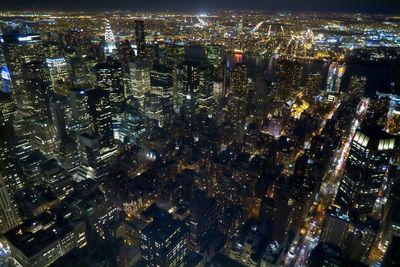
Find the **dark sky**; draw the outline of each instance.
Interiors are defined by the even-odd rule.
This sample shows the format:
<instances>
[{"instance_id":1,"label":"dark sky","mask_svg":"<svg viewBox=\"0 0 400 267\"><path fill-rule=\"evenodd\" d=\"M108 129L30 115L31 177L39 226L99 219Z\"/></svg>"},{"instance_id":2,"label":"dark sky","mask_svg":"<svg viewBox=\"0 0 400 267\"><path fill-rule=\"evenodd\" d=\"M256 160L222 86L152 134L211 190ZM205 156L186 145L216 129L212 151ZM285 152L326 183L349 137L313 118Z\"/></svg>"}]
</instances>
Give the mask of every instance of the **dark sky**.
<instances>
[{"instance_id":1,"label":"dark sky","mask_svg":"<svg viewBox=\"0 0 400 267\"><path fill-rule=\"evenodd\" d=\"M19 9L28 10L64 10L89 11L122 10L145 11L158 11L162 10L179 11L193 11L197 12L217 10L239 10L243 9L248 10L281 11L313 11L336 12L358 12L377 13L400 14L400 0L0 0L0 9L7 10Z\"/></svg>"}]
</instances>

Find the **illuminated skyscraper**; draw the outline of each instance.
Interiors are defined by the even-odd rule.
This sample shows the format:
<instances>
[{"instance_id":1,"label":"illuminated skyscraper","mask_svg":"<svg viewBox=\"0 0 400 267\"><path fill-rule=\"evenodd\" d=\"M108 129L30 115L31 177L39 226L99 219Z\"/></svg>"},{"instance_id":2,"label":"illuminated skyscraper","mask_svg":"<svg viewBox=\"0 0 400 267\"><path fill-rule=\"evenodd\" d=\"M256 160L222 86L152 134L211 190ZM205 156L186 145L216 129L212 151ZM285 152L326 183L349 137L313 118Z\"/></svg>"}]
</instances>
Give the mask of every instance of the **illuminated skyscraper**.
<instances>
[{"instance_id":1,"label":"illuminated skyscraper","mask_svg":"<svg viewBox=\"0 0 400 267\"><path fill-rule=\"evenodd\" d=\"M348 211L351 217L358 217L361 215L367 214L372 211L379 191L383 182L387 177L389 164L395 148L396 142L395 137L379 129L372 128L370 129L361 129L356 131L351 147L350 152L336 198L336 203L342 207L345 211Z\"/></svg>"},{"instance_id":2,"label":"illuminated skyscraper","mask_svg":"<svg viewBox=\"0 0 400 267\"><path fill-rule=\"evenodd\" d=\"M328 208L322 229L321 237L321 241L340 247L342 249L344 249L349 236L353 231L354 227L348 215L342 212L339 206L333 205Z\"/></svg>"},{"instance_id":3,"label":"illuminated skyscraper","mask_svg":"<svg viewBox=\"0 0 400 267\"><path fill-rule=\"evenodd\" d=\"M152 69L150 75L151 89L148 95L150 98L152 94L154 99L155 97L158 103L156 109L160 111L158 115L154 116L149 113L150 110L146 104L146 116L158 120L160 125L164 125L170 122L173 111L173 69L165 65L155 65Z\"/></svg>"},{"instance_id":4,"label":"illuminated skyscraper","mask_svg":"<svg viewBox=\"0 0 400 267\"><path fill-rule=\"evenodd\" d=\"M23 72L23 65L32 61L43 61L45 56L44 55L43 43L40 35L36 34L9 34L1 36L1 44L11 81L12 88L9 88L16 99L18 110L25 110L31 108L28 92L25 87L25 78Z\"/></svg>"},{"instance_id":5,"label":"illuminated skyscraper","mask_svg":"<svg viewBox=\"0 0 400 267\"><path fill-rule=\"evenodd\" d=\"M10 91L12 87L11 82L11 74L8 67L5 64L1 69L1 75L2 91L7 93L11 93L11 91Z\"/></svg>"},{"instance_id":6,"label":"illuminated skyscraper","mask_svg":"<svg viewBox=\"0 0 400 267\"><path fill-rule=\"evenodd\" d=\"M75 178L79 181L88 179L92 179L96 180L103 177L109 173L109 167L106 161L109 158L106 153L102 152L100 141L100 136L97 134L92 134L84 133L79 136L80 146L80 165Z\"/></svg>"},{"instance_id":7,"label":"illuminated skyscraper","mask_svg":"<svg viewBox=\"0 0 400 267\"><path fill-rule=\"evenodd\" d=\"M113 113L115 114L120 112L124 103L124 89L123 72L122 65L116 61L110 62L100 63L95 66L96 69L97 85L100 89L107 90L110 94L110 101L112 105Z\"/></svg>"},{"instance_id":8,"label":"illuminated skyscraper","mask_svg":"<svg viewBox=\"0 0 400 267\"><path fill-rule=\"evenodd\" d=\"M4 181L8 187L9 192L13 193L22 187L21 181L17 171L17 141L17 137L12 123L16 113L16 107L11 95L0 91L0 168Z\"/></svg>"},{"instance_id":9,"label":"illuminated skyscraper","mask_svg":"<svg viewBox=\"0 0 400 267\"><path fill-rule=\"evenodd\" d=\"M50 95L52 92L52 88L47 67L44 61L32 61L23 65L23 73L27 93L28 91L29 102L24 103L29 107L30 119L23 122L25 125L28 121L30 123L29 127L33 130L33 134L31 137L32 146L41 150L45 155L52 156L55 146L55 133L53 128L50 107Z\"/></svg>"},{"instance_id":10,"label":"illuminated skyscraper","mask_svg":"<svg viewBox=\"0 0 400 267\"><path fill-rule=\"evenodd\" d=\"M141 113L144 114L144 97L145 93L150 92L151 85L150 84L150 75L151 65L146 61L140 60L137 62L129 64L129 91L127 87L126 96L130 102L136 102Z\"/></svg>"},{"instance_id":11,"label":"illuminated skyscraper","mask_svg":"<svg viewBox=\"0 0 400 267\"><path fill-rule=\"evenodd\" d=\"M187 124L192 125L194 116L204 110L209 117L213 117L214 107L213 91L212 74L210 66L197 61L185 61L178 65L176 81L176 90L174 102L174 107L176 111L183 112Z\"/></svg>"},{"instance_id":12,"label":"illuminated skyscraper","mask_svg":"<svg viewBox=\"0 0 400 267\"><path fill-rule=\"evenodd\" d=\"M141 231L140 236L140 248L145 266L150 267L162 266L179 267L186 266L184 260L187 253L187 231L182 223L173 219L170 214L164 212L161 214L156 214L154 220Z\"/></svg>"},{"instance_id":13,"label":"illuminated skyscraper","mask_svg":"<svg viewBox=\"0 0 400 267\"><path fill-rule=\"evenodd\" d=\"M100 139L100 147L103 149L107 148L110 149L115 146L112 124L112 110L110 100L110 93L104 90L96 88L98 89L89 90L87 93L88 95L88 101L89 113L92 119L94 132L99 135Z\"/></svg>"},{"instance_id":14,"label":"illuminated skyscraper","mask_svg":"<svg viewBox=\"0 0 400 267\"><path fill-rule=\"evenodd\" d=\"M232 138L238 142L244 141L243 140L245 130L246 114L246 96L248 88L248 77L247 66L243 64L237 64L231 71L229 76L230 78L230 90L228 98L228 113L229 119L233 127L232 132Z\"/></svg>"},{"instance_id":15,"label":"illuminated skyscraper","mask_svg":"<svg viewBox=\"0 0 400 267\"><path fill-rule=\"evenodd\" d=\"M24 103L27 105L25 108L29 107L31 113L36 121L45 121L43 122L51 121L51 116L49 103L50 99L50 94L52 90L52 87L47 67L43 61L32 61L23 65L23 72L26 89L29 98L29 102Z\"/></svg>"},{"instance_id":16,"label":"illuminated skyscraper","mask_svg":"<svg viewBox=\"0 0 400 267\"><path fill-rule=\"evenodd\" d=\"M71 109L72 119L73 123L73 127L76 132L80 134L85 133L92 132L93 128L93 125L91 117L88 111L88 98L86 89L78 88L72 88L69 92L69 98Z\"/></svg>"},{"instance_id":17,"label":"illuminated skyscraper","mask_svg":"<svg viewBox=\"0 0 400 267\"><path fill-rule=\"evenodd\" d=\"M69 130L72 117L68 99L66 96L58 94L53 94L51 98L50 105L53 126L56 128L57 136L60 140L67 137L69 133L70 129Z\"/></svg>"},{"instance_id":18,"label":"illuminated skyscraper","mask_svg":"<svg viewBox=\"0 0 400 267\"><path fill-rule=\"evenodd\" d=\"M327 79L327 83L326 87L329 100L334 98L335 96L339 94L341 86L341 80L346 68L344 65L339 65L338 63L334 62L329 67Z\"/></svg>"},{"instance_id":19,"label":"illuminated skyscraper","mask_svg":"<svg viewBox=\"0 0 400 267\"><path fill-rule=\"evenodd\" d=\"M114 49L116 49L115 38L113 33L108 19L105 22L105 33L104 40L105 38L104 52L106 57L112 55Z\"/></svg>"},{"instance_id":20,"label":"illuminated skyscraper","mask_svg":"<svg viewBox=\"0 0 400 267\"><path fill-rule=\"evenodd\" d=\"M146 56L145 37L144 21L140 20L135 20L135 29L136 39L137 51L137 55L140 59L144 59Z\"/></svg>"},{"instance_id":21,"label":"illuminated skyscraper","mask_svg":"<svg viewBox=\"0 0 400 267\"><path fill-rule=\"evenodd\" d=\"M348 86L347 94L352 96L361 97L364 95L365 87L367 82L367 78L364 76L352 76L350 80L350 82Z\"/></svg>"},{"instance_id":22,"label":"illuminated skyscraper","mask_svg":"<svg viewBox=\"0 0 400 267\"><path fill-rule=\"evenodd\" d=\"M68 90L71 85L70 71L69 66L66 61L65 58L47 58L46 61L49 70L50 78L52 84L53 90L57 93L68 96Z\"/></svg>"},{"instance_id":23,"label":"illuminated skyscraper","mask_svg":"<svg viewBox=\"0 0 400 267\"><path fill-rule=\"evenodd\" d=\"M0 173L0 233L4 233L18 225L22 222L18 212L18 210L15 202L5 181L2 173Z\"/></svg>"}]
</instances>

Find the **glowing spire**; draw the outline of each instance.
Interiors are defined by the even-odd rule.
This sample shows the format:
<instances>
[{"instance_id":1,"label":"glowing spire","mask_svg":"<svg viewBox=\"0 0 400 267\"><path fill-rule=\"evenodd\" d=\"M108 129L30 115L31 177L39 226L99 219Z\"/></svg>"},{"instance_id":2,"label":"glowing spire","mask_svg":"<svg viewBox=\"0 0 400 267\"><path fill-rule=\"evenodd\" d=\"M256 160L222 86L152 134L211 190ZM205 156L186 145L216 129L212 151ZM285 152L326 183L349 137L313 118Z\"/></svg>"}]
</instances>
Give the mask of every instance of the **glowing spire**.
<instances>
[{"instance_id":1,"label":"glowing spire","mask_svg":"<svg viewBox=\"0 0 400 267\"><path fill-rule=\"evenodd\" d=\"M106 19L105 32L105 44L104 51L106 55L111 55L114 49L116 49L115 40L114 34L113 33L108 19Z\"/></svg>"}]
</instances>

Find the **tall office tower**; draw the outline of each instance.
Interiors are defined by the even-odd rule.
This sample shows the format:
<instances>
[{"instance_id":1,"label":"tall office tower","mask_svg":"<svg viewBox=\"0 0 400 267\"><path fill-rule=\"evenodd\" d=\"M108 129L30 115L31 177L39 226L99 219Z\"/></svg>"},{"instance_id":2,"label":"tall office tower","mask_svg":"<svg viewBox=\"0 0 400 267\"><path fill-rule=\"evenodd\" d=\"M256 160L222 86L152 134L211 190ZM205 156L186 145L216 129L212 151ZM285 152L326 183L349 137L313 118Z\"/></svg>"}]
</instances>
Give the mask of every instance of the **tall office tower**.
<instances>
[{"instance_id":1,"label":"tall office tower","mask_svg":"<svg viewBox=\"0 0 400 267\"><path fill-rule=\"evenodd\" d=\"M400 124L398 123L400 120L400 96L397 94L385 94L377 93L379 99L380 98L389 99L389 103L388 108L389 108L387 116L387 124L385 127L389 133L396 135L400 135Z\"/></svg>"},{"instance_id":2,"label":"tall office tower","mask_svg":"<svg viewBox=\"0 0 400 267\"><path fill-rule=\"evenodd\" d=\"M166 64L172 67L173 66L180 63L184 60L185 56L185 45L182 43L166 43L165 46L164 58L163 59L164 64Z\"/></svg>"},{"instance_id":3,"label":"tall office tower","mask_svg":"<svg viewBox=\"0 0 400 267\"><path fill-rule=\"evenodd\" d=\"M272 103L271 104L278 109L281 109L282 105L284 105L290 97L298 91L300 83L302 71L303 71L303 65L299 63L288 60L282 60L278 62L276 68L275 80L274 84L275 89L274 93L271 98Z\"/></svg>"},{"instance_id":4,"label":"tall office tower","mask_svg":"<svg viewBox=\"0 0 400 267\"><path fill-rule=\"evenodd\" d=\"M108 159L108 155L102 151L100 141L101 137L97 134L91 133L84 133L79 136L80 144L80 164L79 168L75 177L76 180L80 181L88 179L92 179L96 180L101 178L109 174L109 167L106 161Z\"/></svg>"},{"instance_id":5,"label":"tall office tower","mask_svg":"<svg viewBox=\"0 0 400 267\"><path fill-rule=\"evenodd\" d=\"M121 112L124 102L124 89L123 70L122 66L119 62L115 61L109 61L104 63L100 63L95 66L96 72L97 82L97 86L102 89L109 91L110 95L110 101L112 105L113 114L115 115Z\"/></svg>"},{"instance_id":6,"label":"tall office tower","mask_svg":"<svg viewBox=\"0 0 400 267\"><path fill-rule=\"evenodd\" d=\"M164 125L163 111L161 103L161 97L158 95L153 93L147 92L149 93L145 93L144 100L144 104L145 110L144 108L144 113L146 117L157 122L159 127L163 127Z\"/></svg>"},{"instance_id":7,"label":"tall office tower","mask_svg":"<svg viewBox=\"0 0 400 267\"><path fill-rule=\"evenodd\" d=\"M53 126L51 124L50 97L49 96L52 91L52 87L49 78L47 67L43 61L32 61L23 65L24 82L30 98L31 127L33 130L33 134L31 138L32 145L36 148L41 150L45 155L52 155L55 147L55 135Z\"/></svg>"},{"instance_id":8,"label":"tall office tower","mask_svg":"<svg viewBox=\"0 0 400 267\"><path fill-rule=\"evenodd\" d=\"M42 61L32 61L23 65L24 84L30 100L27 104L31 110L30 112L34 120L46 122L51 121L51 116L49 102L50 101L49 96L52 90L51 81L50 83L48 70L46 64Z\"/></svg>"},{"instance_id":9,"label":"tall office tower","mask_svg":"<svg viewBox=\"0 0 400 267\"><path fill-rule=\"evenodd\" d=\"M0 44L3 50L4 56L10 75L12 88L9 88L16 99L18 110L25 111L30 108L30 101L28 91L25 87L23 69L23 65L32 61L44 60L44 52L42 48L42 41L40 35L36 34L6 34L1 36L2 40Z\"/></svg>"},{"instance_id":10,"label":"tall office tower","mask_svg":"<svg viewBox=\"0 0 400 267\"><path fill-rule=\"evenodd\" d=\"M11 93L1 92L0 93L0 122L2 126L8 125L8 124L12 125L13 121L16 111L16 105L12 97Z\"/></svg>"},{"instance_id":11,"label":"tall office tower","mask_svg":"<svg viewBox=\"0 0 400 267\"><path fill-rule=\"evenodd\" d=\"M69 137L67 137L60 140L58 147L56 151L57 158L60 163L60 164L70 175L75 176L75 174L79 166L79 155L78 144L76 139Z\"/></svg>"},{"instance_id":12,"label":"tall office tower","mask_svg":"<svg viewBox=\"0 0 400 267\"><path fill-rule=\"evenodd\" d=\"M174 110L173 109L173 69L165 65L156 65L151 69L150 78L151 88L149 93L146 96L157 99L157 104L155 110L159 111L159 114L152 114L153 110L149 108L152 106L145 105L145 113L149 118L156 119L159 121L160 126L164 126L169 124L173 115Z\"/></svg>"},{"instance_id":13,"label":"tall office tower","mask_svg":"<svg viewBox=\"0 0 400 267\"><path fill-rule=\"evenodd\" d=\"M0 173L0 233L3 234L18 225L22 222L16 205L13 198L8 186L6 183L2 173Z\"/></svg>"},{"instance_id":14,"label":"tall office tower","mask_svg":"<svg viewBox=\"0 0 400 267\"><path fill-rule=\"evenodd\" d=\"M120 141L126 142L130 144L135 143L137 144L138 139L145 130L144 125L143 118L135 108L131 107L127 107L127 108L122 115L121 124L118 137Z\"/></svg>"},{"instance_id":15,"label":"tall office tower","mask_svg":"<svg viewBox=\"0 0 400 267\"><path fill-rule=\"evenodd\" d=\"M9 188L10 192L13 193L22 187L22 184L19 177L17 169L17 162L18 158L16 154L17 150L16 145L17 145L16 134L13 125L13 120L16 113L16 106L14 101L10 93L0 92L0 170L2 170L3 176L5 182Z\"/></svg>"},{"instance_id":16,"label":"tall office tower","mask_svg":"<svg viewBox=\"0 0 400 267\"><path fill-rule=\"evenodd\" d=\"M98 61L97 57L90 58L86 57L79 57L75 56L70 59L71 69L71 73L72 83L74 87L79 87L90 88L94 86L95 86L96 82L95 75L93 75L93 68L98 62Z\"/></svg>"},{"instance_id":17,"label":"tall office tower","mask_svg":"<svg viewBox=\"0 0 400 267\"><path fill-rule=\"evenodd\" d=\"M246 109L247 101L246 101L248 85L248 74L246 65L242 64L237 64L231 71L229 77L230 90L228 98L228 114L229 120L232 126L233 126L232 133L233 140L239 142L243 141L245 129L246 117Z\"/></svg>"},{"instance_id":18,"label":"tall office tower","mask_svg":"<svg viewBox=\"0 0 400 267\"><path fill-rule=\"evenodd\" d=\"M229 82L230 92L234 92L244 94L246 94L248 89L248 70L246 65L241 63L240 64L236 64L232 69L229 74Z\"/></svg>"},{"instance_id":19,"label":"tall office tower","mask_svg":"<svg viewBox=\"0 0 400 267\"><path fill-rule=\"evenodd\" d=\"M328 72L326 87L326 92L328 95L328 101L334 100L336 97L340 92L342 82L342 78L344 73L346 69L346 65L341 65L336 62L334 62L330 64Z\"/></svg>"},{"instance_id":20,"label":"tall office tower","mask_svg":"<svg viewBox=\"0 0 400 267\"><path fill-rule=\"evenodd\" d=\"M216 105L213 95L213 84L212 80L213 78L213 74L212 69L210 65L202 66L199 79L199 89L196 95L196 115L203 111L210 118L214 117Z\"/></svg>"},{"instance_id":21,"label":"tall office tower","mask_svg":"<svg viewBox=\"0 0 400 267\"><path fill-rule=\"evenodd\" d=\"M252 115L254 122L256 122L261 125L264 120L268 110L267 109L266 101L271 91L271 81L266 80L262 75L257 75L255 79L254 91L251 95L251 100L250 105L252 108L250 114Z\"/></svg>"},{"instance_id":22,"label":"tall office tower","mask_svg":"<svg viewBox=\"0 0 400 267\"><path fill-rule=\"evenodd\" d=\"M348 86L347 94L350 96L362 97L364 95L365 87L367 82L367 78L364 76L353 76L350 78L350 82Z\"/></svg>"},{"instance_id":23,"label":"tall office tower","mask_svg":"<svg viewBox=\"0 0 400 267\"><path fill-rule=\"evenodd\" d=\"M8 67L3 63L4 64L1 69L0 71L1 77L1 82L0 80L1 87L0 91L6 92L7 93L11 93L12 86L11 79L11 75ZM0 52L1 54L1 50Z\"/></svg>"},{"instance_id":24,"label":"tall office tower","mask_svg":"<svg viewBox=\"0 0 400 267\"><path fill-rule=\"evenodd\" d=\"M305 99L309 102L313 102L316 96L319 95L322 88L323 76L319 73L312 73L307 76L305 82L303 91L305 95Z\"/></svg>"},{"instance_id":25,"label":"tall office tower","mask_svg":"<svg viewBox=\"0 0 400 267\"><path fill-rule=\"evenodd\" d=\"M105 22L105 34L104 38L105 40L104 51L105 57L110 56L113 54L113 50L116 49L115 38L113 33L108 19Z\"/></svg>"},{"instance_id":26,"label":"tall office tower","mask_svg":"<svg viewBox=\"0 0 400 267\"><path fill-rule=\"evenodd\" d=\"M348 215L342 212L339 206L335 205L331 205L327 211L322 229L321 236L321 241L334 245L343 249L345 248L347 240L354 230L354 226L351 220Z\"/></svg>"},{"instance_id":27,"label":"tall office tower","mask_svg":"<svg viewBox=\"0 0 400 267\"><path fill-rule=\"evenodd\" d=\"M112 120L112 110L110 100L110 93L104 90L98 88L88 91L88 99L89 113L92 119L94 132L99 136L99 142L101 151L101 155L103 159L108 160L116 153L117 149L117 145L114 139L113 127Z\"/></svg>"},{"instance_id":28,"label":"tall office tower","mask_svg":"<svg viewBox=\"0 0 400 267\"><path fill-rule=\"evenodd\" d=\"M388 118L390 106L391 101L389 97L371 97L370 99L369 97L368 107L361 127L378 127L382 129L386 128L388 124Z\"/></svg>"},{"instance_id":29,"label":"tall office tower","mask_svg":"<svg viewBox=\"0 0 400 267\"><path fill-rule=\"evenodd\" d=\"M46 63L49 70L50 79L52 84L53 89L56 93L68 96L69 90L69 88L71 85L70 69L68 64L65 58L46 58Z\"/></svg>"},{"instance_id":30,"label":"tall office tower","mask_svg":"<svg viewBox=\"0 0 400 267\"><path fill-rule=\"evenodd\" d=\"M220 66L223 62L224 58L224 47L220 45L208 45L206 48L206 52L207 58L210 64L211 64L216 68Z\"/></svg>"},{"instance_id":31,"label":"tall office tower","mask_svg":"<svg viewBox=\"0 0 400 267\"><path fill-rule=\"evenodd\" d=\"M72 126L75 131L79 134L91 132L93 131L93 126L92 119L89 113L88 106L88 98L86 89L78 88L72 88L69 92L69 99L71 108L72 120Z\"/></svg>"},{"instance_id":32,"label":"tall office tower","mask_svg":"<svg viewBox=\"0 0 400 267\"><path fill-rule=\"evenodd\" d=\"M71 110L68 97L64 96L65 95L57 94L53 93L51 96L50 105L51 114L52 118L52 122L57 134L58 139L61 140L65 138L69 135L70 129L70 125L72 117Z\"/></svg>"},{"instance_id":33,"label":"tall office tower","mask_svg":"<svg viewBox=\"0 0 400 267\"><path fill-rule=\"evenodd\" d=\"M144 59L146 57L145 36L144 21L140 20L135 20L135 29L136 39L137 51L137 55L140 59Z\"/></svg>"},{"instance_id":34,"label":"tall office tower","mask_svg":"<svg viewBox=\"0 0 400 267\"><path fill-rule=\"evenodd\" d=\"M162 266L181 267L186 266L184 259L187 253L187 231L182 223L172 218L168 213L160 212L162 214L156 214L153 219L153 221L140 232L140 249L145 266L150 267Z\"/></svg>"},{"instance_id":35,"label":"tall office tower","mask_svg":"<svg viewBox=\"0 0 400 267\"><path fill-rule=\"evenodd\" d=\"M40 165L41 174L43 178L43 184L51 191L54 196L60 200L62 200L69 194L73 191L72 184L72 180L70 175L61 167L56 159L52 159L47 161L46 161Z\"/></svg>"},{"instance_id":36,"label":"tall office tower","mask_svg":"<svg viewBox=\"0 0 400 267\"><path fill-rule=\"evenodd\" d=\"M148 62L143 60L139 60L138 62L132 63L129 64L129 91L127 87L126 95L130 102L134 101L134 104L138 106L140 112L144 115L144 97L145 93L150 92L151 85L150 82L150 74L151 66Z\"/></svg>"},{"instance_id":37,"label":"tall office tower","mask_svg":"<svg viewBox=\"0 0 400 267\"><path fill-rule=\"evenodd\" d=\"M338 88L336 84L338 76L338 63L336 62L334 62L329 65L329 66L327 79L326 90L328 94L332 94L333 95L337 93L337 88Z\"/></svg>"},{"instance_id":38,"label":"tall office tower","mask_svg":"<svg viewBox=\"0 0 400 267\"><path fill-rule=\"evenodd\" d=\"M195 97L195 93L198 89L199 85L199 80L200 66L198 63L185 61L177 67L176 86L176 92L174 95L174 107L175 111L179 112L184 114L185 120L189 124L193 123L195 114L195 105L196 101Z\"/></svg>"},{"instance_id":39,"label":"tall office tower","mask_svg":"<svg viewBox=\"0 0 400 267\"><path fill-rule=\"evenodd\" d=\"M213 69L214 95L226 95L226 76L227 72L226 63L224 59L224 47L220 45L210 45L206 47L206 53L208 61L211 65Z\"/></svg>"},{"instance_id":40,"label":"tall office tower","mask_svg":"<svg viewBox=\"0 0 400 267\"><path fill-rule=\"evenodd\" d=\"M186 121L189 125L192 125L194 116L204 110L208 116L212 117L214 112L215 104L213 97L213 93L212 72L210 66L206 64L202 64L201 62L189 61L185 61L177 66L176 89L174 103L174 107L176 111L182 111Z\"/></svg>"},{"instance_id":41,"label":"tall office tower","mask_svg":"<svg viewBox=\"0 0 400 267\"><path fill-rule=\"evenodd\" d=\"M136 56L135 57L135 53L130 41L127 39L121 42L121 43L118 47L118 59L121 63L124 69L126 69L131 61L135 60Z\"/></svg>"},{"instance_id":42,"label":"tall office tower","mask_svg":"<svg viewBox=\"0 0 400 267\"><path fill-rule=\"evenodd\" d=\"M145 132L144 117L140 115L136 109L129 107L128 106L122 115L120 128L116 137L120 141L126 144L137 144L141 135Z\"/></svg>"},{"instance_id":43,"label":"tall office tower","mask_svg":"<svg viewBox=\"0 0 400 267\"><path fill-rule=\"evenodd\" d=\"M372 211L379 191L383 182L387 177L389 164L395 148L396 141L395 136L389 134L378 128L357 129L351 147L350 152L336 198L336 203L349 213L351 217L357 218L361 215L367 214Z\"/></svg>"}]
</instances>

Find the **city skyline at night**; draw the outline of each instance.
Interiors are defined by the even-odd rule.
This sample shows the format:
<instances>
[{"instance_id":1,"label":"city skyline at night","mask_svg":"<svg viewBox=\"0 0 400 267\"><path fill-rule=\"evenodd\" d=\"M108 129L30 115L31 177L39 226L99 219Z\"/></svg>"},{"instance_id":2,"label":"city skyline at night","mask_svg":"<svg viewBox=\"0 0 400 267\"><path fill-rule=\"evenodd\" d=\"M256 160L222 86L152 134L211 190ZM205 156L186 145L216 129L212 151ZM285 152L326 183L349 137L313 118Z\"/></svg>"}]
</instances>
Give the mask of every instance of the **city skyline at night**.
<instances>
[{"instance_id":1,"label":"city skyline at night","mask_svg":"<svg viewBox=\"0 0 400 267\"><path fill-rule=\"evenodd\" d=\"M400 266L400 142L400 4L395 1L382 0L348 1L293 1L132 1L18 1L5 1L0 10L0 230L0 266L15 267L78 266L109 267L295 267Z\"/></svg>"},{"instance_id":2,"label":"city skyline at night","mask_svg":"<svg viewBox=\"0 0 400 267\"><path fill-rule=\"evenodd\" d=\"M74 11L150 11L207 12L221 10L243 10L273 12L319 12L317 11L326 12L370 13L375 14L380 13L397 15L400 11L400 5L397 1L389 0L366 0L362 1L328 0L283 0L279 1L267 0L262 1L258 0L240 1L241 0L225 1L213 1L209 0L195 1L183 1L174 0L166 2L161 0L143 1L145 0L124 0L114 3L104 0L92 0L80 1L74 0L70 1L62 0L56 2L48 0L44 0L39 2L32 0L18 0L14 1L6 0L0 8L4 10L26 10L33 9L45 11L57 10L62 11L68 10Z\"/></svg>"}]
</instances>

